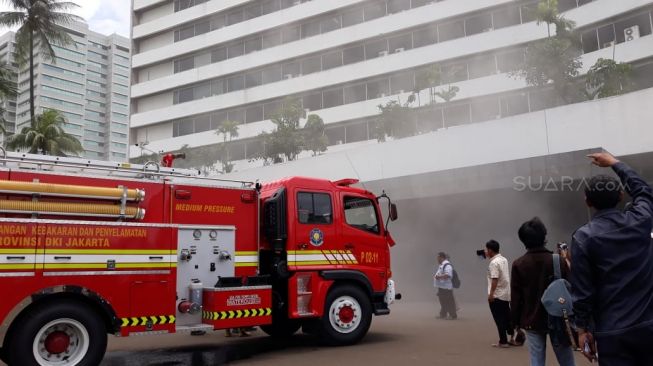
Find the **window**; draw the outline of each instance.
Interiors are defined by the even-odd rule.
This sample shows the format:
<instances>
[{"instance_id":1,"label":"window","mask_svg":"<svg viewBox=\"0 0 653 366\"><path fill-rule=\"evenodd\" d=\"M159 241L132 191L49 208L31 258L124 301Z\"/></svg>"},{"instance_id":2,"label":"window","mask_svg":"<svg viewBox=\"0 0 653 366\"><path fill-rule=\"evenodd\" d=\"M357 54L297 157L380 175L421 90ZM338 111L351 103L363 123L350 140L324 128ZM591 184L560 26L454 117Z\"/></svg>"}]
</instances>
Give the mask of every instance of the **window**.
<instances>
[{"instance_id":1,"label":"window","mask_svg":"<svg viewBox=\"0 0 653 366\"><path fill-rule=\"evenodd\" d=\"M583 52L588 53L593 52L599 49L599 45L598 34L596 29L592 29L592 30L582 33L581 37Z\"/></svg>"},{"instance_id":2,"label":"window","mask_svg":"<svg viewBox=\"0 0 653 366\"><path fill-rule=\"evenodd\" d=\"M368 21L385 16L386 14L386 5L385 1L381 2L376 2L368 3L364 8L364 17L365 21Z\"/></svg>"},{"instance_id":3,"label":"window","mask_svg":"<svg viewBox=\"0 0 653 366\"><path fill-rule=\"evenodd\" d=\"M377 57L384 56L388 54L388 49L387 40L381 40L379 41L374 41L365 45L365 51L366 59L372 59Z\"/></svg>"},{"instance_id":4,"label":"window","mask_svg":"<svg viewBox=\"0 0 653 366\"><path fill-rule=\"evenodd\" d=\"M491 75L496 72L496 68L495 59L493 55L486 55L472 59L468 62L469 78L472 79L478 78Z\"/></svg>"},{"instance_id":5,"label":"window","mask_svg":"<svg viewBox=\"0 0 653 366\"><path fill-rule=\"evenodd\" d=\"M398 94L402 92L411 92L414 88L414 74L411 72L406 73L395 75L390 78L391 90L391 94Z\"/></svg>"},{"instance_id":6,"label":"window","mask_svg":"<svg viewBox=\"0 0 653 366\"><path fill-rule=\"evenodd\" d=\"M491 14L487 13L472 17L465 20L465 27L466 35L469 36L476 34L481 33L492 30L492 18Z\"/></svg>"},{"instance_id":7,"label":"window","mask_svg":"<svg viewBox=\"0 0 653 366\"><path fill-rule=\"evenodd\" d=\"M244 76L242 75L237 75L227 79L227 83L228 89L229 92L236 91L244 89Z\"/></svg>"},{"instance_id":8,"label":"window","mask_svg":"<svg viewBox=\"0 0 653 366\"><path fill-rule=\"evenodd\" d=\"M263 120L263 105L255 105L257 106L252 106L247 108L246 111L246 123L258 122Z\"/></svg>"},{"instance_id":9,"label":"window","mask_svg":"<svg viewBox=\"0 0 653 366\"><path fill-rule=\"evenodd\" d=\"M252 19L258 17L262 15L262 9L260 4L255 4L257 5L250 6L244 9L244 19L247 20Z\"/></svg>"},{"instance_id":10,"label":"window","mask_svg":"<svg viewBox=\"0 0 653 366\"><path fill-rule=\"evenodd\" d=\"M301 39L306 38L314 36L320 34L320 23L316 21L312 21L314 22L305 23L301 25Z\"/></svg>"},{"instance_id":11,"label":"window","mask_svg":"<svg viewBox=\"0 0 653 366\"><path fill-rule=\"evenodd\" d=\"M302 74L306 75L312 73L321 71L321 59L318 55L317 57L308 58L303 60L302 63Z\"/></svg>"},{"instance_id":12,"label":"window","mask_svg":"<svg viewBox=\"0 0 653 366\"><path fill-rule=\"evenodd\" d=\"M210 115L202 115L204 116L199 116L194 119L194 125L195 129L194 133L197 133L207 131L211 129Z\"/></svg>"},{"instance_id":13,"label":"window","mask_svg":"<svg viewBox=\"0 0 653 366\"><path fill-rule=\"evenodd\" d=\"M501 98L501 111L502 117L506 117L529 112L529 103L527 94L523 93L504 97Z\"/></svg>"},{"instance_id":14,"label":"window","mask_svg":"<svg viewBox=\"0 0 653 366\"><path fill-rule=\"evenodd\" d=\"M410 0L388 0L387 5L387 9L389 14L395 13L410 9Z\"/></svg>"},{"instance_id":15,"label":"window","mask_svg":"<svg viewBox=\"0 0 653 366\"><path fill-rule=\"evenodd\" d=\"M355 9L350 11L343 14L342 17L342 23L343 27L347 27L364 22L364 13L363 8L357 8Z\"/></svg>"},{"instance_id":16,"label":"window","mask_svg":"<svg viewBox=\"0 0 653 366\"><path fill-rule=\"evenodd\" d=\"M282 41L281 38L281 32L277 31L273 31L268 33L263 34L262 39L262 48L264 49L280 45Z\"/></svg>"},{"instance_id":17,"label":"window","mask_svg":"<svg viewBox=\"0 0 653 366\"><path fill-rule=\"evenodd\" d=\"M384 79L367 83L367 99L373 99L380 98L389 95L389 79Z\"/></svg>"},{"instance_id":18,"label":"window","mask_svg":"<svg viewBox=\"0 0 653 366\"><path fill-rule=\"evenodd\" d=\"M283 43L287 43L298 40L301 38L301 30L299 26L291 26L289 27L283 28L281 32L282 36L282 41Z\"/></svg>"},{"instance_id":19,"label":"window","mask_svg":"<svg viewBox=\"0 0 653 366\"><path fill-rule=\"evenodd\" d=\"M264 69L262 72L262 84L266 84L279 81L282 79L282 67L279 65L275 66L274 66Z\"/></svg>"},{"instance_id":20,"label":"window","mask_svg":"<svg viewBox=\"0 0 653 366\"><path fill-rule=\"evenodd\" d=\"M228 47L228 58L232 58L240 56L244 54L244 44L243 42L239 42L234 44L233 44Z\"/></svg>"},{"instance_id":21,"label":"window","mask_svg":"<svg viewBox=\"0 0 653 366\"><path fill-rule=\"evenodd\" d=\"M272 102L264 104L264 120L269 120L273 118L280 110L282 106L282 102Z\"/></svg>"},{"instance_id":22,"label":"window","mask_svg":"<svg viewBox=\"0 0 653 366\"><path fill-rule=\"evenodd\" d=\"M228 120L231 121L237 122L240 124L244 124L245 122L245 110L243 109L239 109L237 110L232 110L228 112Z\"/></svg>"},{"instance_id":23,"label":"window","mask_svg":"<svg viewBox=\"0 0 653 366\"><path fill-rule=\"evenodd\" d=\"M558 0L558 11L560 12L564 12L572 9L577 7L577 5L576 0Z\"/></svg>"},{"instance_id":24,"label":"window","mask_svg":"<svg viewBox=\"0 0 653 366\"><path fill-rule=\"evenodd\" d=\"M472 118L473 122L480 122L492 120L497 119L501 117L500 104L498 99L495 96L494 98L482 99L473 101L471 105L472 111Z\"/></svg>"},{"instance_id":25,"label":"window","mask_svg":"<svg viewBox=\"0 0 653 366\"><path fill-rule=\"evenodd\" d=\"M267 14L281 10L280 9L280 7L279 0L266 0L268 1L264 1L261 5L261 10L262 14Z\"/></svg>"},{"instance_id":26,"label":"window","mask_svg":"<svg viewBox=\"0 0 653 366\"><path fill-rule=\"evenodd\" d=\"M396 53L411 49L412 47L412 34L407 34L391 38L388 40L389 50L392 53Z\"/></svg>"},{"instance_id":27,"label":"window","mask_svg":"<svg viewBox=\"0 0 653 366\"><path fill-rule=\"evenodd\" d=\"M261 71L253 71L255 72L248 73L245 78L246 88L249 88L261 85L262 81L262 75Z\"/></svg>"},{"instance_id":28,"label":"window","mask_svg":"<svg viewBox=\"0 0 653 366\"><path fill-rule=\"evenodd\" d=\"M380 232L377 213L373 202L369 199L357 197L344 197L344 211L347 224L358 229L377 234Z\"/></svg>"},{"instance_id":29,"label":"window","mask_svg":"<svg viewBox=\"0 0 653 366\"><path fill-rule=\"evenodd\" d=\"M216 63L227 59L227 50L224 46L219 48L215 49L211 52L211 63Z\"/></svg>"},{"instance_id":30,"label":"window","mask_svg":"<svg viewBox=\"0 0 653 366\"><path fill-rule=\"evenodd\" d=\"M315 93L307 95L303 97L303 108L313 111L317 110L322 109L322 93L318 92L319 93Z\"/></svg>"},{"instance_id":31,"label":"window","mask_svg":"<svg viewBox=\"0 0 653 366\"><path fill-rule=\"evenodd\" d=\"M524 49L517 49L498 54L496 55L498 69L500 72L505 73L515 70L523 63L524 59Z\"/></svg>"},{"instance_id":32,"label":"window","mask_svg":"<svg viewBox=\"0 0 653 366\"><path fill-rule=\"evenodd\" d=\"M321 26L321 33L324 33L332 31L341 28L341 16L339 15L333 15L335 16L330 16L322 20L320 24Z\"/></svg>"},{"instance_id":33,"label":"window","mask_svg":"<svg viewBox=\"0 0 653 366\"><path fill-rule=\"evenodd\" d=\"M651 29L650 16L649 11L645 13L639 14L628 19L615 23L615 29L618 43L635 40L636 39L651 34Z\"/></svg>"},{"instance_id":34,"label":"window","mask_svg":"<svg viewBox=\"0 0 653 366\"><path fill-rule=\"evenodd\" d=\"M256 37L245 41L245 54L252 53L250 52L260 51L262 48L262 38L260 37Z\"/></svg>"},{"instance_id":35,"label":"window","mask_svg":"<svg viewBox=\"0 0 653 366\"><path fill-rule=\"evenodd\" d=\"M341 105L343 104L343 89L339 88L333 90L325 91L323 94L323 100L324 98L323 104L324 108L329 108Z\"/></svg>"},{"instance_id":36,"label":"window","mask_svg":"<svg viewBox=\"0 0 653 366\"><path fill-rule=\"evenodd\" d=\"M297 211L299 222L302 224L330 224L332 221L332 211L331 198L329 194L300 192L297 198Z\"/></svg>"},{"instance_id":37,"label":"window","mask_svg":"<svg viewBox=\"0 0 653 366\"><path fill-rule=\"evenodd\" d=\"M343 50L343 62L345 65L348 64L364 61L365 55L364 47L361 45L357 46Z\"/></svg>"},{"instance_id":38,"label":"window","mask_svg":"<svg viewBox=\"0 0 653 366\"><path fill-rule=\"evenodd\" d=\"M348 86L344 88L344 103L347 104L354 103L366 100L366 88L365 84L358 84L360 85Z\"/></svg>"},{"instance_id":39,"label":"window","mask_svg":"<svg viewBox=\"0 0 653 366\"><path fill-rule=\"evenodd\" d=\"M604 26L598 29L599 44L601 48L612 47L616 38L614 24L609 24L611 25Z\"/></svg>"},{"instance_id":40,"label":"window","mask_svg":"<svg viewBox=\"0 0 653 366\"><path fill-rule=\"evenodd\" d=\"M227 19L227 25L232 25L243 21L244 19L244 15L242 9L240 9L228 14Z\"/></svg>"},{"instance_id":41,"label":"window","mask_svg":"<svg viewBox=\"0 0 653 366\"><path fill-rule=\"evenodd\" d=\"M464 25L463 21L459 20L454 22L443 24L438 25L439 39L440 42L448 41L453 39L460 38L465 36Z\"/></svg>"},{"instance_id":42,"label":"window","mask_svg":"<svg viewBox=\"0 0 653 366\"><path fill-rule=\"evenodd\" d=\"M301 74L301 65L298 61L294 61L294 62L287 63L282 65L282 73L284 78L290 78L298 76Z\"/></svg>"},{"instance_id":43,"label":"window","mask_svg":"<svg viewBox=\"0 0 653 366\"><path fill-rule=\"evenodd\" d=\"M228 121L228 114L225 112L217 112L210 115L211 119L211 129L215 130L225 122Z\"/></svg>"},{"instance_id":44,"label":"window","mask_svg":"<svg viewBox=\"0 0 653 366\"><path fill-rule=\"evenodd\" d=\"M470 124L470 106L466 104L462 105L447 107L443 110L445 122L447 126L453 126L465 124Z\"/></svg>"},{"instance_id":45,"label":"window","mask_svg":"<svg viewBox=\"0 0 653 366\"><path fill-rule=\"evenodd\" d=\"M179 60L175 60L174 65L174 72L177 73L194 68L195 66L195 58L193 57L189 57L184 59Z\"/></svg>"},{"instance_id":46,"label":"window","mask_svg":"<svg viewBox=\"0 0 653 366\"><path fill-rule=\"evenodd\" d=\"M413 33L414 45L416 47L420 47L429 45L437 43L438 36L437 35L437 27L433 26L434 27L426 27L428 28L418 30Z\"/></svg>"},{"instance_id":47,"label":"window","mask_svg":"<svg viewBox=\"0 0 653 366\"><path fill-rule=\"evenodd\" d=\"M520 24L520 12L518 7L510 7L502 9L496 11L492 14L493 18L493 25L495 29L499 29Z\"/></svg>"},{"instance_id":48,"label":"window","mask_svg":"<svg viewBox=\"0 0 653 366\"><path fill-rule=\"evenodd\" d=\"M337 67L342 66L342 52L339 51L328 54L322 56L322 66L323 70L326 70Z\"/></svg>"}]
</instances>

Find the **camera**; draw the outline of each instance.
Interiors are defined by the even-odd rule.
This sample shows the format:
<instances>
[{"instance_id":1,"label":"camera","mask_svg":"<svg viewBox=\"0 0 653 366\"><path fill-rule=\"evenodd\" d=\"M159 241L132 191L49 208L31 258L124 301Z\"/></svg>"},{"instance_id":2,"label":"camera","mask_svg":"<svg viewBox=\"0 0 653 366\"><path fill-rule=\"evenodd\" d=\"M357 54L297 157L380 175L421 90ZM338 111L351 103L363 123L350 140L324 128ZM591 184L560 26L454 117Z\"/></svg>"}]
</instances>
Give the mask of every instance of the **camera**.
<instances>
[{"instance_id":1,"label":"camera","mask_svg":"<svg viewBox=\"0 0 653 366\"><path fill-rule=\"evenodd\" d=\"M568 250L568 244L564 242L560 242L556 244L559 251L564 251Z\"/></svg>"},{"instance_id":2,"label":"camera","mask_svg":"<svg viewBox=\"0 0 653 366\"><path fill-rule=\"evenodd\" d=\"M483 249L476 251L476 255L482 259L486 259L486 257L485 250Z\"/></svg>"}]
</instances>

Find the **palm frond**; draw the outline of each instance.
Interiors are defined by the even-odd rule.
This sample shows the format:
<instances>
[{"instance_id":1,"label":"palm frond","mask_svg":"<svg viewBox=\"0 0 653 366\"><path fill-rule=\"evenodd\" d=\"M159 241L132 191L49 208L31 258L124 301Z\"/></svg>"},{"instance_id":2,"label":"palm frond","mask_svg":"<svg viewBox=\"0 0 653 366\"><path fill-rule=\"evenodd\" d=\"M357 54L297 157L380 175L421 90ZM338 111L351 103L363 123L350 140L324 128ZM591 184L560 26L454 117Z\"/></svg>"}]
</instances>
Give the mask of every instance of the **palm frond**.
<instances>
[{"instance_id":1,"label":"palm frond","mask_svg":"<svg viewBox=\"0 0 653 366\"><path fill-rule=\"evenodd\" d=\"M10 28L22 25L25 21L27 15L23 12L17 11L11 12L0 12L0 25Z\"/></svg>"}]
</instances>

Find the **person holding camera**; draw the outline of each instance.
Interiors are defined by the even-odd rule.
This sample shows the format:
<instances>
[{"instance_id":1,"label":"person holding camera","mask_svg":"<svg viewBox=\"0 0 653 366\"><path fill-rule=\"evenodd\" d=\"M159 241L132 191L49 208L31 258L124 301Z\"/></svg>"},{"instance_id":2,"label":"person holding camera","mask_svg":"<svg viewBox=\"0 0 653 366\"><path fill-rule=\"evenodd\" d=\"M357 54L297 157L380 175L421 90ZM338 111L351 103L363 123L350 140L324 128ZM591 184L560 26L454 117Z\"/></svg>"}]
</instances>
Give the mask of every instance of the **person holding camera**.
<instances>
[{"instance_id":1,"label":"person holding camera","mask_svg":"<svg viewBox=\"0 0 653 366\"><path fill-rule=\"evenodd\" d=\"M539 218L535 217L521 225L518 232L519 238L527 250L526 254L515 260L512 267L511 290L511 316L513 324L519 329L525 329L531 366L546 366L546 351L547 335L550 338L556 358L560 366L574 366L575 362L570 339L561 339L549 330L549 316L541 301L544 293L554 277L553 253L545 247L547 231L545 226ZM560 266L562 278L567 279L570 271L565 261L561 260Z\"/></svg>"},{"instance_id":2,"label":"person holding camera","mask_svg":"<svg viewBox=\"0 0 653 366\"><path fill-rule=\"evenodd\" d=\"M514 331L510 319L510 278L508 260L500 254L500 245L496 240L491 240L486 243L485 256L489 259L488 274L488 300L490 309L499 334L499 343L491 345L494 347L507 348L514 343ZM509 343L507 335L512 336Z\"/></svg>"},{"instance_id":3,"label":"person holding camera","mask_svg":"<svg viewBox=\"0 0 653 366\"><path fill-rule=\"evenodd\" d=\"M651 238L653 211L653 190L633 169L606 152L588 156L596 166L610 168L619 176L621 182L609 176L601 175L593 177L585 188L585 200L587 205L596 211L590 221L573 234L571 248L572 275L571 279L574 308L582 352L590 361L598 360L600 366L644 366L653 365L653 353L650 348L653 340L653 245ZM632 199L632 203L623 211L616 208L624 196L623 187Z\"/></svg>"},{"instance_id":4,"label":"person holding camera","mask_svg":"<svg viewBox=\"0 0 653 366\"><path fill-rule=\"evenodd\" d=\"M438 319L447 319L447 314L452 321L453 320L457 319L457 311L453 291L453 266L449 261L446 253L440 252L437 256L438 267L433 277L434 279L434 287L438 289L437 295L441 306L441 308Z\"/></svg>"}]
</instances>

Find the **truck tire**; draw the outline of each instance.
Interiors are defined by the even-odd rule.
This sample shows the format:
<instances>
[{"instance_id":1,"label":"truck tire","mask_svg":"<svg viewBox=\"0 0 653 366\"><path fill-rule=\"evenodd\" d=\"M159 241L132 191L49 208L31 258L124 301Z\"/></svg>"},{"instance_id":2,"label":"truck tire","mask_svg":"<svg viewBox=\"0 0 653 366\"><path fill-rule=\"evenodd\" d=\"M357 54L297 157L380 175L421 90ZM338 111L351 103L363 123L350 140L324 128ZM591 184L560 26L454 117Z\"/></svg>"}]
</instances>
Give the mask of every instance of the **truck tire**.
<instances>
[{"instance_id":1,"label":"truck tire","mask_svg":"<svg viewBox=\"0 0 653 366\"><path fill-rule=\"evenodd\" d=\"M325 304L324 313L318 324L317 333L321 341L328 345L335 346L342 346L355 344L361 340L367 333L371 324L372 312L372 306L368 295L357 286L346 284L348 285L336 285L328 294Z\"/></svg>"},{"instance_id":2,"label":"truck tire","mask_svg":"<svg viewBox=\"0 0 653 366\"><path fill-rule=\"evenodd\" d=\"M73 301L62 301L54 303L44 304L33 309L23 317L21 317L20 322L13 331L6 354L9 366L54 366L58 365L95 366L99 365L105 353L107 344L107 336L106 327L99 315L87 306Z\"/></svg>"}]
</instances>

